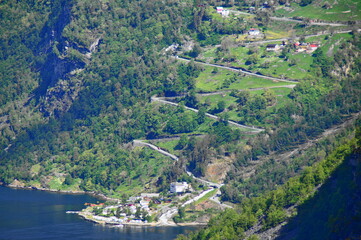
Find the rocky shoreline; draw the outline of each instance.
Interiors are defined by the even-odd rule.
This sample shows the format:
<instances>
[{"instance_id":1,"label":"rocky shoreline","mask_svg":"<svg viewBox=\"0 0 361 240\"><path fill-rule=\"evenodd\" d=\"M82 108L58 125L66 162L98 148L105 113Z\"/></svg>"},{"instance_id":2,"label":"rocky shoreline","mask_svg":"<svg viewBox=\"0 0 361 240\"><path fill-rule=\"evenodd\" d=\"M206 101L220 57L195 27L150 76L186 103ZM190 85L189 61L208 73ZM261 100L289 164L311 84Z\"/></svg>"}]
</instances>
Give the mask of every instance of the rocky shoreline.
<instances>
[{"instance_id":1,"label":"rocky shoreline","mask_svg":"<svg viewBox=\"0 0 361 240\"><path fill-rule=\"evenodd\" d=\"M95 219L93 214L92 214L88 212L81 211L77 212L73 212L86 220L97 224L105 225L120 226L118 227L125 226L134 226L155 227L163 227L167 226L171 227L196 226L205 226L208 224L206 223L196 222L184 223L164 224L160 222L152 222L148 223L140 222L126 222L118 223L111 221L99 220Z\"/></svg>"},{"instance_id":2,"label":"rocky shoreline","mask_svg":"<svg viewBox=\"0 0 361 240\"><path fill-rule=\"evenodd\" d=\"M94 192L90 192L78 190L77 191L71 190L62 190L46 188L31 186L27 186L23 183L17 180L15 180L10 184L8 184L8 185L2 182L0 182L0 186L10 187L11 188L17 189L32 190L36 190L49 192L53 192L69 194L86 194L92 196L101 200L108 201L119 201L119 199L112 198L108 197L103 194Z\"/></svg>"}]
</instances>

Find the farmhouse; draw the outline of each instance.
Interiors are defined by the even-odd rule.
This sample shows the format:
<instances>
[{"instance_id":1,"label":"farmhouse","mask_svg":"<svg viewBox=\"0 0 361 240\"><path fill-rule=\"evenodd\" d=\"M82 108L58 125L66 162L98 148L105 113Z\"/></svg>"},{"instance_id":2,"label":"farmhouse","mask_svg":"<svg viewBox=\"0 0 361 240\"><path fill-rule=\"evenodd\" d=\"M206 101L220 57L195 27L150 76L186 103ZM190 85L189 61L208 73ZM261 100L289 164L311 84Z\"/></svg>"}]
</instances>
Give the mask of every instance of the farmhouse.
<instances>
[{"instance_id":1,"label":"farmhouse","mask_svg":"<svg viewBox=\"0 0 361 240\"><path fill-rule=\"evenodd\" d=\"M229 10L225 9L222 7L217 7L216 9L217 13L221 14L223 16L228 16L229 14Z\"/></svg>"},{"instance_id":2,"label":"farmhouse","mask_svg":"<svg viewBox=\"0 0 361 240\"><path fill-rule=\"evenodd\" d=\"M249 35L255 36L260 34L260 33L259 29L253 28L251 28L248 32Z\"/></svg>"},{"instance_id":3,"label":"farmhouse","mask_svg":"<svg viewBox=\"0 0 361 240\"><path fill-rule=\"evenodd\" d=\"M308 46L308 50L313 52L314 51L320 46L317 44L311 44Z\"/></svg>"},{"instance_id":4,"label":"farmhouse","mask_svg":"<svg viewBox=\"0 0 361 240\"><path fill-rule=\"evenodd\" d=\"M304 52L311 53L315 51L319 46L319 44L301 43L303 44L301 44L297 42L297 43L294 44L296 48L296 52Z\"/></svg>"},{"instance_id":5,"label":"farmhouse","mask_svg":"<svg viewBox=\"0 0 361 240\"><path fill-rule=\"evenodd\" d=\"M266 46L266 50L269 51L276 51L280 49L280 46L277 44L269 44Z\"/></svg>"},{"instance_id":6,"label":"farmhouse","mask_svg":"<svg viewBox=\"0 0 361 240\"><path fill-rule=\"evenodd\" d=\"M180 183L181 182L174 182L170 184L170 192L173 193L182 193L186 192L189 188L189 187L188 183L184 182Z\"/></svg>"}]
</instances>

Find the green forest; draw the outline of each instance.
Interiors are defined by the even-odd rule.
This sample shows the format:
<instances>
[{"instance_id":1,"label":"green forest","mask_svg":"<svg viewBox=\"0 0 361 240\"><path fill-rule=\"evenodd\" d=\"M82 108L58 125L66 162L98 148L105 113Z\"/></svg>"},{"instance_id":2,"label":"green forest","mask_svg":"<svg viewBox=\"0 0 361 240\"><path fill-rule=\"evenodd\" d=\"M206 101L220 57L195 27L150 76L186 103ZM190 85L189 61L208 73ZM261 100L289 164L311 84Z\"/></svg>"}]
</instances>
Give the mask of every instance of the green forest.
<instances>
[{"instance_id":1,"label":"green forest","mask_svg":"<svg viewBox=\"0 0 361 240\"><path fill-rule=\"evenodd\" d=\"M0 5L0 185L62 191L84 191L122 199L145 192L168 193L170 182L187 181L196 189L206 189L206 184L197 182L195 177L222 185L219 200L234 207L213 215L204 229L177 239L262 239L262 233L269 234L276 227L282 225L276 239L288 239L296 231L298 239L351 239L360 233L360 201L356 196L360 190L361 108L361 45L360 24L361 4L357 2L314 0L271 1L245 0L208 1L196 0L58 0L42 1L24 0L16 1L4 0ZM153 143L161 150L177 155L177 161L148 147L135 146L136 140ZM306 232L311 218L316 224L327 222L327 228L313 227L314 236ZM329 193L334 193L327 208L321 205ZM188 212L181 209L177 220L183 221ZM270 43L279 46L279 50L267 50ZM315 220L317 215L322 215L321 220ZM339 211L331 205L340 205Z\"/></svg>"}]
</instances>

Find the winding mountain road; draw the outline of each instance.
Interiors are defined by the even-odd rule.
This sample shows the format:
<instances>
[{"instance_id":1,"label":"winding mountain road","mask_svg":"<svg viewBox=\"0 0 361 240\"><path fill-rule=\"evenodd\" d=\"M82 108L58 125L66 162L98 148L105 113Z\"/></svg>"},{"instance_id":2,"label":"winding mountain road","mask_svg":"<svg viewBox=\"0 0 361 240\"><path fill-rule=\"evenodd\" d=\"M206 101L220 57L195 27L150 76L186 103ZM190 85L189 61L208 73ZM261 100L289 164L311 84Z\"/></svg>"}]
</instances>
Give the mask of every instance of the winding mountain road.
<instances>
[{"instance_id":1,"label":"winding mountain road","mask_svg":"<svg viewBox=\"0 0 361 240\"><path fill-rule=\"evenodd\" d=\"M335 27L340 26L349 26L346 24L341 23L323 22L315 22L311 20L312 21L308 22L296 19L284 17L270 17L271 20L280 21L293 22L298 23L302 23L311 25L326 26L331 26ZM255 14L234 10L229 10L231 13L245 15L252 16L256 16Z\"/></svg>"},{"instance_id":2,"label":"winding mountain road","mask_svg":"<svg viewBox=\"0 0 361 240\"><path fill-rule=\"evenodd\" d=\"M165 151L154 145L153 144L147 143L141 140L133 140L133 144L136 146L142 146L140 145L146 146L162 154L171 158L176 161L180 160L179 159L178 157L170 153Z\"/></svg>"},{"instance_id":3,"label":"winding mountain road","mask_svg":"<svg viewBox=\"0 0 361 240\"><path fill-rule=\"evenodd\" d=\"M240 124L230 120L229 119L228 123L235 126L240 128L244 128L252 130L254 133L258 133L259 132L264 131L264 129L255 127L253 126L249 126ZM151 96L151 101L153 101L158 102L175 106L179 106L179 104L161 99L157 97L153 96L152 98ZM205 115L210 118L217 120L221 119L217 116L207 113ZM199 110L185 106L184 107L185 109L190 110L196 112L200 111Z\"/></svg>"},{"instance_id":4,"label":"winding mountain road","mask_svg":"<svg viewBox=\"0 0 361 240\"><path fill-rule=\"evenodd\" d=\"M197 177L194 176L191 172L187 171L186 172L187 174L194 179L208 185L210 188L202 192L198 195L187 201L181 205L181 207L185 207L185 206L197 201L203 197L208 193L214 190L215 188L219 190L224 184L220 184L201 179ZM167 225L172 226L176 224L172 221L172 217L178 213L178 207L169 207L167 206L162 209L162 213L159 218L158 223L161 225ZM150 148L162 154L171 158L176 161L180 160L179 159L178 157L168 152L163 150L156 146L152 144L147 143L141 140L133 140L133 145L136 146L145 146ZM224 204L220 202L217 196L213 196L209 199L211 200L226 208L232 208L231 206Z\"/></svg>"},{"instance_id":5,"label":"winding mountain road","mask_svg":"<svg viewBox=\"0 0 361 240\"><path fill-rule=\"evenodd\" d=\"M257 73L250 72L234 67L229 67L221 65L208 63L203 62L196 60L193 61L198 64L203 65L220 68L236 72L240 72L245 74L271 80L275 81L279 81L291 83L298 83L298 81L289 79L284 79L273 77L267 76ZM182 61L189 62L192 60L178 56L175 56L174 58Z\"/></svg>"},{"instance_id":6,"label":"winding mountain road","mask_svg":"<svg viewBox=\"0 0 361 240\"><path fill-rule=\"evenodd\" d=\"M236 91L256 91L268 89L277 88L288 88L292 89L297 86L295 85L297 84L290 84L288 85L273 86L267 87L252 88L246 89L239 89ZM208 96L225 94L232 92L234 90L221 90L223 91L206 92L196 93L197 96L203 96L201 97ZM171 99L175 99L180 97L184 97L187 95L176 95L178 96L168 97L158 97L159 99L164 100Z\"/></svg>"},{"instance_id":7,"label":"winding mountain road","mask_svg":"<svg viewBox=\"0 0 361 240\"><path fill-rule=\"evenodd\" d=\"M242 43L245 45L252 45L263 44L267 43L283 41L287 41L291 39L290 37L286 37L286 38L273 39L269 40L253 41L255 42ZM320 36L327 35L329 35L332 33L328 31L323 31L325 32L316 33L318 34L304 35L302 37L304 37L306 39L308 38ZM345 30L341 31L334 31L332 34L349 33L353 31L354 30ZM298 36L294 37L297 39L300 38L302 36ZM359 31L360 33L361 29L357 29L358 33Z\"/></svg>"}]
</instances>

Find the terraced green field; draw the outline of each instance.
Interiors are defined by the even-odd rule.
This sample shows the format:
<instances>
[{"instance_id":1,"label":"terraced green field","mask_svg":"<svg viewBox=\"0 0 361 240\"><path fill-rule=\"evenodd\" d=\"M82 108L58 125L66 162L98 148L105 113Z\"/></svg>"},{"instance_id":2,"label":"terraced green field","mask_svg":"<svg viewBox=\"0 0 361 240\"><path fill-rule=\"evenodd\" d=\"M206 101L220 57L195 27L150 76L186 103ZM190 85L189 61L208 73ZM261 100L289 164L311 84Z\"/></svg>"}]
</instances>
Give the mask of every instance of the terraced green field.
<instances>
[{"instance_id":1,"label":"terraced green field","mask_svg":"<svg viewBox=\"0 0 361 240\"><path fill-rule=\"evenodd\" d=\"M323 1L318 1L306 6L302 7L295 3L291 4L291 9L288 10L282 9L277 10L276 13L281 16L292 17L304 17L314 19L319 19L327 21L353 21L361 19L361 2L357 0L339 0L334 3L334 1L321 0ZM330 4L331 8L327 9L324 7L327 1Z\"/></svg>"},{"instance_id":2,"label":"terraced green field","mask_svg":"<svg viewBox=\"0 0 361 240\"><path fill-rule=\"evenodd\" d=\"M234 72L224 69L217 68L217 72L211 73L214 71L214 67L205 66L204 69L196 79L196 88L198 92L210 92L222 90L233 90L259 88L279 86L287 85L289 83L282 82L278 82L271 80L256 77L252 76L241 76ZM238 80L232 82L233 76ZM229 81L230 83L229 85L224 82Z\"/></svg>"},{"instance_id":3,"label":"terraced green field","mask_svg":"<svg viewBox=\"0 0 361 240\"><path fill-rule=\"evenodd\" d=\"M225 107L225 111L221 114L227 113L230 120L239 121L243 120L242 116L239 115L238 107L237 98L230 95L230 91L226 93L223 93L215 95L203 96L198 96L199 103L207 106L208 111L212 111L212 110L217 108L219 102L223 102ZM276 103L272 106L267 107L266 111L270 112L277 108L278 108L286 104L289 100L288 95L292 90L291 88L280 87L278 88L272 88L271 91L275 94L276 98ZM251 95L261 95L265 90L254 90L250 91Z\"/></svg>"},{"instance_id":4,"label":"terraced green field","mask_svg":"<svg viewBox=\"0 0 361 240\"><path fill-rule=\"evenodd\" d=\"M291 52L287 54L287 57L282 57L282 51L272 52L266 51L267 44L263 44L258 46L237 47L231 48L229 53L221 53L217 52L217 48L208 49L202 54L201 59L212 63L225 64L236 67L241 67L255 72L259 72L265 75L282 78L288 77L287 78L300 80L302 79L315 77L311 69L313 58L311 53L295 53L295 49L291 49ZM325 35L307 38L305 42L310 43L317 43L321 45L321 49L329 55L337 51L341 44L352 38L352 35L348 33L343 33L341 34L334 34L330 36L323 36ZM197 80L197 87L206 91L211 91L215 89L224 89L222 79L226 79L231 74L226 70L220 70L215 74L210 74L214 68L210 68L212 70L206 69L201 74ZM255 87L238 83L232 84L229 89L250 88ZM228 57L230 56L235 60L227 63L223 59ZM280 44L282 42L273 42L276 44ZM263 87L263 85L257 85L256 87ZM264 87L268 87L271 85L264 85ZM252 64L249 60L253 60Z\"/></svg>"}]
</instances>

